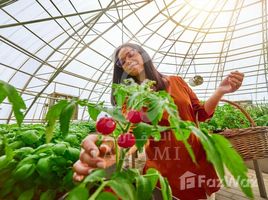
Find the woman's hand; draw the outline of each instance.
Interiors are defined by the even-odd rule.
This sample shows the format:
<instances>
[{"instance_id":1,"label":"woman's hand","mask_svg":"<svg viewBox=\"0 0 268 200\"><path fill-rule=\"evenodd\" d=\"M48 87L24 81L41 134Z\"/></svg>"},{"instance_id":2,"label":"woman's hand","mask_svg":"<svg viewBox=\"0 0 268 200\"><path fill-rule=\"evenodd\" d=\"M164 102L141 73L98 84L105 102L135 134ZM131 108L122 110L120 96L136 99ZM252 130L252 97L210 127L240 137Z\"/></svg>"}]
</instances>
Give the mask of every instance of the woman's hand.
<instances>
[{"instance_id":1,"label":"woman's hand","mask_svg":"<svg viewBox=\"0 0 268 200\"><path fill-rule=\"evenodd\" d=\"M76 181L82 181L84 178L86 176L93 170L97 168L106 168L114 164L116 160L115 155L114 147L115 147L113 138L106 136L103 137L101 145L99 147L95 144L98 140L98 135L96 134L89 134L83 141L81 145L82 149L80 153L80 158L73 166L74 172L73 179Z\"/></svg>"},{"instance_id":2,"label":"woman's hand","mask_svg":"<svg viewBox=\"0 0 268 200\"><path fill-rule=\"evenodd\" d=\"M244 74L240 72L236 71L233 71L235 72L231 72L226 78L225 77L222 81L217 89L217 90L223 94L230 93L234 92L239 89L242 84L244 76Z\"/></svg>"}]
</instances>

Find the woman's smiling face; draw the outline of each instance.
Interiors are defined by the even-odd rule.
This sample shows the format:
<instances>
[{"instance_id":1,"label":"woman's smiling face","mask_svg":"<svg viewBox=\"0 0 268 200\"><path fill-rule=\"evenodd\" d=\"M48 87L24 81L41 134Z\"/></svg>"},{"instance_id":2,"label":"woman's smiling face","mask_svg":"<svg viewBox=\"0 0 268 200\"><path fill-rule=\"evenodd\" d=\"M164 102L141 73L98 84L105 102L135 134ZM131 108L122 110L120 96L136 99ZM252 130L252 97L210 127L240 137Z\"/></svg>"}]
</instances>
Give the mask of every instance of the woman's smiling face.
<instances>
[{"instance_id":1,"label":"woman's smiling face","mask_svg":"<svg viewBox=\"0 0 268 200\"><path fill-rule=\"evenodd\" d=\"M118 56L118 60L119 64L123 69L126 73L134 77L136 77L140 75L144 70L144 63L143 59L141 55L136 49L129 47L124 47L119 51Z\"/></svg>"}]
</instances>

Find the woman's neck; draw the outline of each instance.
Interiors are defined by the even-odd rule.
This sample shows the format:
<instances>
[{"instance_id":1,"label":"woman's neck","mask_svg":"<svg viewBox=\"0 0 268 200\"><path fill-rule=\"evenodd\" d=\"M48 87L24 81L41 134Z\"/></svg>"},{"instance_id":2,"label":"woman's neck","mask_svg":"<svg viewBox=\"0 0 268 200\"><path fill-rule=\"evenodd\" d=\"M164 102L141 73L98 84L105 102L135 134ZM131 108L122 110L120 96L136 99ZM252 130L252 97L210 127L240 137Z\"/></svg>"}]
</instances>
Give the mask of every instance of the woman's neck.
<instances>
[{"instance_id":1,"label":"woman's neck","mask_svg":"<svg viewBox=\"0 0 268 200\"><path fill-rule=\"evenodd\" d=\"M141 74L138 74L140 75L135 77L138 82L141 83L146 79L146 75L144 70Z\"/></svg>"}]
</instances>

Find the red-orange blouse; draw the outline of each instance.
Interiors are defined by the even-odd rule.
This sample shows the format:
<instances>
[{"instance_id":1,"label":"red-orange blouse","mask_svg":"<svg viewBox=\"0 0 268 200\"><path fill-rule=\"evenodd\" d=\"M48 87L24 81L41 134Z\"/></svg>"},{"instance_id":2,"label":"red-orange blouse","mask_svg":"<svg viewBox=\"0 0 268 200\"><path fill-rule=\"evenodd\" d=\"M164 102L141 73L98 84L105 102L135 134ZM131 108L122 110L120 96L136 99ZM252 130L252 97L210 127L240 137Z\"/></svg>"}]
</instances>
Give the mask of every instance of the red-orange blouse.
<instances>
[{"instance_id":1,"label":"red-orange blouse","mask_svg":"<svg viewBox=\"0 0 268 200\"><path fill-rule=\"evenodd\" d=\"M198 165L193 163L183 143L176 140L172 132L169 131L161 133L162 139L158 142L150 139L145 149L147 158L144 169L144 173L149 168L154 168L160 171L163 176L167 178L171 187L173 196L174 196L182 200L206 199L207 195L206 194L210 195L212 193L218 191L220 187L218 177L212 164L207 161L205 152L198 138L193 134L191 134L188 140L189 144L192 146ZM176 105L177 105L179 114L182 120L185 120L195 122L196 113L198 112L198 121L204 121L211 117L206 112L203 105L199 101L195 94L183 79L177 76L167 76L168 84L167 91L173 98ZM167 121L167 113L164 113L161 122L164 126Z\"/></svg>"}]
</instances>

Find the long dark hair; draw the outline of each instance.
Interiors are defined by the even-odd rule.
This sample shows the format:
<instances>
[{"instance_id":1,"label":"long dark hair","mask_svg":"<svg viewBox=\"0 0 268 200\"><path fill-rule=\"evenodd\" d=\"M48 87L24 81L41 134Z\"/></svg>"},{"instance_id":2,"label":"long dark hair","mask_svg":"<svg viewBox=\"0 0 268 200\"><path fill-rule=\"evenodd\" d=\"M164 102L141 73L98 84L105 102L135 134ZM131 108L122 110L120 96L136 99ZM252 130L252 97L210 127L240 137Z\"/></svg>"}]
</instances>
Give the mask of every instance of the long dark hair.
<instances>
[{"instance_id":1,"label":"long dark hair","mask_svg":"<svg viewBox=\"0 0 268 200\"><path fill-rule=\"evenodd\" d=\"M141 55L144 63L144 67L145 73L147 79L156 81L155 90L157 91L166 89L166 85L163 79L164 75L157 71L152 62L152 60L148 53L140 46L136 44L130 43L125 43L117 48L115 51L113 58L114 64L113 79L113 83L119 84L124 82L123 81L126 79L131 78L135 80L136 83L137 81L134 77L127 74L119 63L118 60L118 55L120 50L124 47L129 47L137 50ZM114 91L112 88L111 97L111 101L112 105L115 105L116 103L113 95Z\"/></svg>"}]
</instances>

